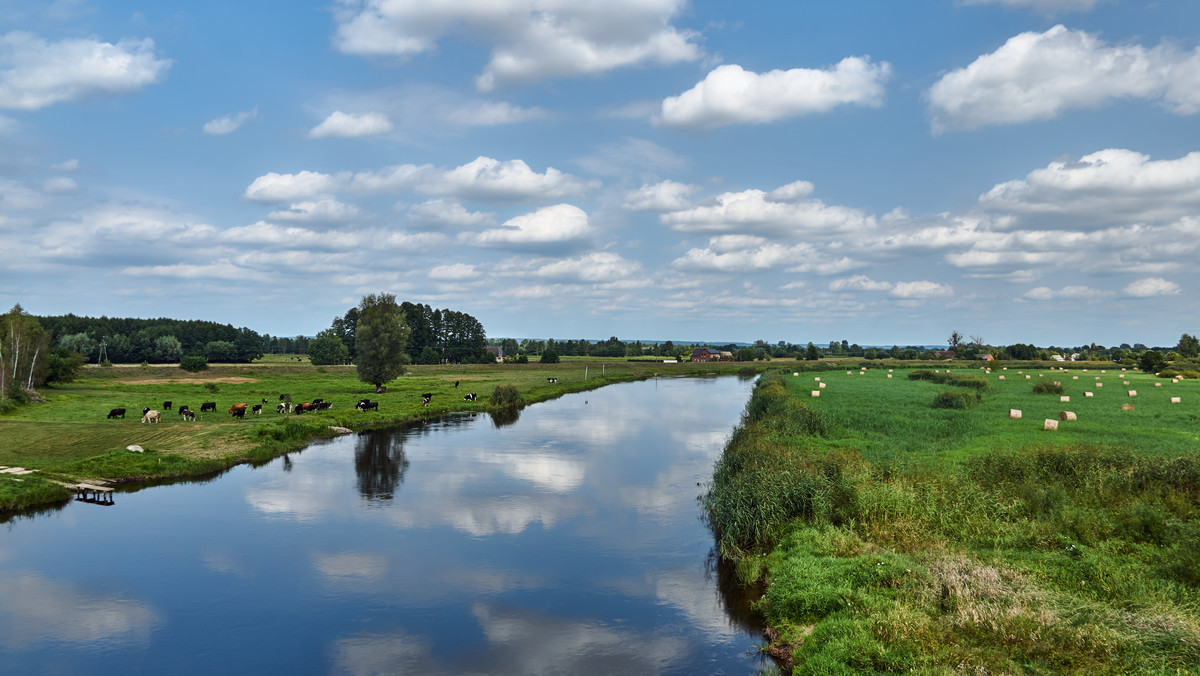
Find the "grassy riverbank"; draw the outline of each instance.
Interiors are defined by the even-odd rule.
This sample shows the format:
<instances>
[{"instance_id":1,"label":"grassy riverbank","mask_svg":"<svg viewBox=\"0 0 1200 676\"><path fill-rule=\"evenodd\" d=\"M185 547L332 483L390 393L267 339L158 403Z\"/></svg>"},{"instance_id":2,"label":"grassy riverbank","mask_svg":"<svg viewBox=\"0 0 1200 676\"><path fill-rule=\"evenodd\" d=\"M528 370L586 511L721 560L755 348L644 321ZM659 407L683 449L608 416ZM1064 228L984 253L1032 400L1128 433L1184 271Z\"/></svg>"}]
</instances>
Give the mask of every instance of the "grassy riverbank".
<instances>
[{"instance_id":1,"label":"grassy riverbank","mask_svg":"<svg viewBox=\"0 0 1200 676\"><path fill-rule=\"evenodd\" d=\"M794 376L775 372L764 376L716 469L704 503L723 555L737 562L738 574L747 581L765 578L769 586L759 605L771 626L772 651L804 674L873 673L1196 673L1200 652L1200 457L1197 453L1200 382L1163 380L1119 370L1054 372L1043 370L982 374L984 388L908 379L906 371ZM981 392L968 408L934 408L940 392ZM1033 394L1039 376L1065 385L1065 395ZM1079 420L1061 423L1058 432L1042 431L1043 421L1069 409ZM1022 419L1008 419L1008 409L1022 409Z\"/></svg>"},{"instance_id":2,"label":"grassy riverbank","mask_svg":"<svg viewBox=\"0 0 1200 676\"><path fill-rule=\"evenodd\" d=\"M188 373L174 366L88 367L76 382L44 391L45 403L32 403L0 417L0 465L36 469L36 474L19 476L0 474L0 513L68 499L70 492L54 482L73 483L81 480L134 483L209 474L240 463L260 461L301 446L313 438L334 435L333 426L357 429L394 425L455 412L492 410L491 393L500 385L516 386L524 403L533 403L607 384L663 376L735 373L748 365L731 363L693 364L631 363L623 360L565 359L560 364L412 366L407 374L388 384L388 392L376 396L373 388L358 381L353 367L316 367L278 356L247 365L216 365L201 373ZM297 403L321 398L334 403L329 411L300 415L277 414L276 409L281 393ZM237 421L227 413L232 403L262 403L264 413ZM184 422L176 412L184 403L196 412L204 402L217 402L217 411L198 415L196 421ZM161 410L162 423L140 423L143 406ZM364 397L380 403L378 411L360 412L353 405ZM106 419L112 408L126 408L125 419ZM125 447L136 444L145 449L143 453L128 452ZM430 406L422 406L423 393L433 394ZM473 403L463 398L472 391L479 396ZM172 401L171 411L163 408L164 401Z\"/></svg>"}]
</instances>

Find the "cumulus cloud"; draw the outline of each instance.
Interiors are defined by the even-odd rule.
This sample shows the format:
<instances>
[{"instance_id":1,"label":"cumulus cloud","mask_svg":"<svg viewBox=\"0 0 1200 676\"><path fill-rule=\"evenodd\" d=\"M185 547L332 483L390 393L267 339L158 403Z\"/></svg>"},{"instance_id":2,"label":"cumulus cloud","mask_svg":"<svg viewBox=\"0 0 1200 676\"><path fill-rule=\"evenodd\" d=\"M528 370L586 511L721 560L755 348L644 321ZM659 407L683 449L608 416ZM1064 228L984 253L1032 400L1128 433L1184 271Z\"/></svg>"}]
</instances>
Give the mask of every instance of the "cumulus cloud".
<instances>
[{"instance_id":1,"label":"cumulus cloud","mask_svg":"<svg viewBox=\"0 0 1200 676\"><path fill-rule=\"evenodd\" d=\"M476 81L477 87L487 92L498 86L556 77L601 73L617 68L653 63L668 64L697 60L702 56L695 34L675 28L669 22L685 8L686 0L615 0L605 3L549 2L542 0L511 0L484 4L470 0L445 0L433 3L416 0L346 0L335 14L338 25L333 41L336 48L348 54L406 58L436 49L439 38L463 32L493 42L492 58Z\"/></svg>"},{"instance_id":2,"label":"cumulus cloud","mask_svg":"<svg viewBox=\"0 0 1200 676\"><path fill-rule=\"evenodd\" d=\"M829 285L829 290L834 292L847 291L888 291L893 288L893 284L886 282L878 282L873 280L865 275L857 275L852 277L833 280Z\"/></svg>"},{"instance_id":3,"label":"cumulus cloud","mask_svg":"<svg viewBox=\"0 0 1200 676\"><path fill-rule=\"evenodd\" d=\"M353 205L343 203L335 199L330 198L316 201L304 201L291 204L287 209L274 211L269 214L268 218L285 221L300 222L336 222L348 220L356 216L359 210Z\"/></svg>"},{"instance_id":4,"label":"cumulus cloud","mask_svg":"<svg viewBox=\"0 0 1200 676\"><path fill-rule=\"evenodd\" d=\"M1200 83L1200 49L1187 55L1165 45L1149 49L1137 44L1108 47L1097 35L1057 25L1042 33L1025 32L1011 38L995 52L981 56L967 67L949 72L933 85L927 94L935 133L951 129L971 129L990 124L1010 124L1055 118L1068 110L1099 107L1123 98L1160 99L1172 111L1182 115L1200 112L1200 91L1194 85Z\"/></svg>"},{"instance_id":5,"label":"cumulus cloud","mask_svg":"<svg viewBox=\"0 0 1200 676\"><path fill-rule=\"evenodd\" d=\"M609 283L629 278L641 272L642 268L640 263L626 259L614 252L601 251L592 253L579 257L563 259L540 265L532 272L533 276L570 282L599 283Z\"/></svg>"},{"instance_id":6,"label":"cumulus cloud","mask_svg":"<svg viewBox=\"0 0 1200 676\"><path fill-rule=\"evenodd\" d=\"M540 107L525 108L504 102L483 101L464 105L450 110L446 116L447 121L461 126L492 126L517 123L548 118L549 112Z\"/></svg>"},{"instance_id":7,"label":"cumulus cloud","mask_svg":"<svg viewBox=\"0 0 1200 676\"><path fill-rule=\"evenodd\" d=\"M164 79L173 61L156 57L153 39L124 39L114 44L88 38L50 42L36 35L24 32L11 32L0 36L0 108L34 111L56 103L78 100L94 96L113 96L133 93Z\"/></svg>"},{"instance_id":8,"label":"cumulus cloud","mask_svg":"<svg viewBox=\"0 0 1200 676\"><path fill-rule=\"evenodd\" d=\"M418 226L431 227L445 227L460 228L487 227L495 224L495 214L484 212L470 212L462 204L455 202L450 202L440 199L436 199L409 207L407 213L410 223Z\"/></svg>"},{"instance_id":9,"label":"cumulus cloud","mask_svg":"<svg viewBox=\"0 0 1200 676\"><path fill-rule=\"evenodd\" d=\"M456 263L447 265L437 266L431 269L428 275L430 279L442 281L460 281L478 278L480 274L476 266L470 264Z\"/></svg>"},{"instance_id":10,"label":"cumulus cloud","mask_svg":"<svg viewBox=\"0 0 1200 676\"><path fill-rule=\"evenodd\" d=\"M955 291L952 286L929 281L897 282L889 292L891 296L904 299L922 299L953 296Z\"/></svg>"},{"instance_id":11,"label":"cumulus cloud","mask_svg":"<svg viewBox=\"0 0 1200 676\"><path fill-rule=\"evenodd\" d=\"M1074 285L1055 290L1045 286L1033 288L1023 294L1024 298L1037 301L1045 301L1057 299L1089 299L1105 297L1112 294L1105 291L1091 288L1085 285Z\"/></svg>"},{"instance_id":12,"label":"cumulus cloud","mask_svg":"<svg viewBox=\"0 0 1200 676\"><path fill-rule=\"evenodd\" d=\"M1134 281L1124 288L1125 295L1140 298L1159 296L1177 295L1181 293L1181 287L1176 283L1160 278L1145 278Z\"/></svg>"},{"instance_id":13,"label":"cumulus cloud","mask_svg":"<svg viewBox=\"0 0 1200 676\"><path fill-rule=\"evenodd\" d=\"M309 131L308 137L313 139L326 138L355 138L388 133L395 129L385 113L375 112L369 112L358 115L350 114L339 111L334 111L321 123Z\"/></svg>"},{"instance_id":14,"label":"cumulus cloud","mask_svg":"<svg viewBox=\"0 0 1200 676\"><path fill-rule=\"evenodd\" d=\"M499 228L490 229L474 235L463 234L461 240L480 246L505 247L515 245L539 245L561 243L581 239L590 233L587 213L571 204L558 204L510 219Z\"/></svg>"},{"instance_id":15,"label":"cumulus cloud","mask_svg":"<svg viewBox=\"0 0 1200 676\"><path fill-rule=\"evenodd\" d=\"M786 185L769 193L755 189L718 195L712 204L668 212L660 216L661 223L681 232L741 232L752 231L796 236L856 232L873 229L876 223L874 218L856 209L838 206L828 206L816 199L798 201L812 189L805 181Z\"/></svg>"},{"instance_id":16,"label":"cumulus cloud","mask_svg":"<svg viewBox=\"0 0 1200 676\"><path fill-rule=\"evenodd\" d=\"M980 205L987 210L1029 216L1043 216L1062 221L1104 224L1116 221L1163 221L1194 213L1200 206L1200 152L1193 152L1178 159L1153 161L1147 155L1124 149L1107 149L1084 156L1077 161L1054 161L1044 168L1032 171L1023 179L998 184L979 198Z\"/></svg>"},{"instance_id":17,"label":"cumulus cloud","mask_svg":"<svg viewBox=\"0 0 1200 676\"><path fill-rule=\"evenodd\" d=\"M203 132L212 135L225 135L237 130L244 123L249 120L258 118L259 114L258 108L255 107L249 111L240 112L235 114L216 118L206 123L203 127Z\"/></svg>"},{"instance_id":18,"label":"cumulus cloud","mask_svg":"<svg viewBox=\"0 0 1200 676\"><path fill-rule=\"evenodd\" d=\"M558 199L580 195L599 186L599 182L583 180L549 166L544 173L535 172L522 160L501 161L482 156L470 162L450 170L441 170L428 165L398 165L375 172L362 172L354 175L351 188L367 192L380 192L406 189L428 194L454 195L465 199L511 201L530 199Z\"/></svg>"},{"instance_id":19,"label":"cumulus cloud","mask_svg":"<svg viewBox=\"0 0 1200 676\"><path fill-rule=\"evenodd\" d=\"M643 186L626 194L622 205L624 209L632 210L669 211L686 209L690 206L688 197L697 190L697 186L677 182L668 180L657 183Z\"/></svg>"},{"instance_id":20,"label":"cumulus cloud","mask_svg":"<svg viewBox=\"0 0 1200 676\"><path fill-rule=\"evenodd\" d=\"M80 165L79 160L74 158L62 162L51 165L51 168L57 171L70 172L78 171Z\"/></svg>"},{"instance_id":21,"label":"cumulus cloud","mask_svg":"<svg viewBox=\"0 0 1200 676\"><path fill-rule=\"evenodd\" d=\"M877 107L883 104L884 84L891 75L891 65L885 62L873 63L869 57L848 57L828 70L808 69L775 70L762 74L746 71L736 64L722 65L710 72L705 79L683 94L664 99L659 119L667 125L708 129L730 124L745 123L759 124L773 122L784 118L829 111L837 106L849 104Z\"/></svg>"},{"instance_id":22,"label":"cumulus cloud","mask_svg":"<svg viewBox=\"0 0 1200 676\"><path fill-rule=\"evenodd\" d=\"M256 178L243 194L244 198L255 202L275 203L304 200L320 195L331 193L343 187L348 179L348 175L337 176L316 172L302 171L295 174L280 174L272 172Z\"/></svg>"}]
</instances>

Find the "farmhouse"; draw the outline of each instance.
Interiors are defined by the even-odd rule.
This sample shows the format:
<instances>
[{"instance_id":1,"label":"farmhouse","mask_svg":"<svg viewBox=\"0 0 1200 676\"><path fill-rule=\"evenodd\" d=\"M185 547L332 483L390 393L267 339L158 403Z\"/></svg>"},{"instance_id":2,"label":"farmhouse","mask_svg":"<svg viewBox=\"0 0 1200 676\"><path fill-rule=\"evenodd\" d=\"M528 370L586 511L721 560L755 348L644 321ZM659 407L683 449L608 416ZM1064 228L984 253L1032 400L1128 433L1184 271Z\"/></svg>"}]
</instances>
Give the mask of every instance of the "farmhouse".
<instances>
[{"instance_id":1,"label":"farmhouse","mask_svg":"<svg viewBox=\"0 0 1200 676\"><path fill-rule=\"evenodd\" d=\"M953 359L957 356L955 352L951 350L939 350L935 352L936 357L940 359Z\"/></svg>"},{"instance_id":2,"label":"farmhouse","mask_svg":"<svg viewBox=\"0 0 1200 676\"><path fill-rule=\"evenodd\" d=\"M722 357L722 353L717 350L709 348L695 348L691 355L691 361L696 362L700 362L721 361Z\"/></svg>"},{"instance_id":3,"label":"farmhouse","mask_svg":"<svg viewBox=\"0 0 1200 676\"><path fill-rule=\"evenodd\" d=\"M505 355L503 349L497 346L487 346L486 349L493 354L497 362L503 362L503 360Z\"/></svg>"}]
</instances>

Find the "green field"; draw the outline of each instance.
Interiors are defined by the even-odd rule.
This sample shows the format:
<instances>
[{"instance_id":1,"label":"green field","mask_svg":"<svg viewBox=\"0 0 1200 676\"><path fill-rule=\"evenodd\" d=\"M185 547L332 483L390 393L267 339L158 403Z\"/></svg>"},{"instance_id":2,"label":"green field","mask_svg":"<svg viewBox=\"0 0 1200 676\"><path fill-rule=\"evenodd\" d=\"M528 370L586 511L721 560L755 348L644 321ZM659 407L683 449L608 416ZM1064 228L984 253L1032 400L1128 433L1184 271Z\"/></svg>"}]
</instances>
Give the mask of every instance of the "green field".
<instances>
[{"instance_id":1,"label":"green field","mask_svg":"<svg viewBox=\"0 0 1200 676\"><path fill-rule=\"evenodd\" d=\"M744 364L668 364L607 359L565 359L559 364L413 366L381 395L356 378L353 366L318 367L281 356L268 356L252 364L215 365L200 373L188 373L173 365L88 367L75 382L43 390L45 402L28 404L0 417L0 465L36 469L39 474L20 477L0 474L0 512L68 498L67 489L36 480L40 477L71 483L81 480L135 482L204 474L242 462L266 459L318 436L334 434L331 425L356 429L389 425L456 412L490 410L492 390L503 384L516 386L527 404L568 393L646 377L736 372ZM275 413L281 393L297 403L320 398L333 402L331 410L299 416ZM227 412L233 403L262 403L264 413L234 420ZM196 421L184 422L175 411L183 404L198 412L202 402L216 402L216 412L198 414ZM162 422L156 424L140 422L143 407L161 410ZM361 412L353 407L363 397L379 402L379 411ZM118 407L128 409L124 419L106 420L107 412ZM133 443L147 450L143 454L124 450ZM434 394L430 406L423 406L421 394ZM464 401L464 394L477 393L476 402ZM161 406L167 400L174 404L169 412Z\"/></svg>"},{"instance_id":2,"label":"green field","mask_svg":"<svg viewBox=\"0 0 1200 676\"><path fill-rule=\"evenodd\" d=\"M866 374L770 372L762 378L716 469L703 502L723 557L733 562L742 581L764 585L758 605L771 627L767 649L795 673L1188 674L1200 666L1200 457L1197 440L1200 381L1167 381L1150 375L1088 366L1068 370L954 371L984 380L981 388L908 379L908 371L868 370ZM1061 382L1070 401L1032 391L1039 379ZM934 401L944 392L968 394L962 409L934 408ZM1077 413L1078 421L1060 421L1057 431L1042 431L1044 419L1058 420L1062 410ZM1009 419L1008 409L1021 409L1022 419ZM827 384L814 399L817 377Z\"/></svg>"}]
</instances>

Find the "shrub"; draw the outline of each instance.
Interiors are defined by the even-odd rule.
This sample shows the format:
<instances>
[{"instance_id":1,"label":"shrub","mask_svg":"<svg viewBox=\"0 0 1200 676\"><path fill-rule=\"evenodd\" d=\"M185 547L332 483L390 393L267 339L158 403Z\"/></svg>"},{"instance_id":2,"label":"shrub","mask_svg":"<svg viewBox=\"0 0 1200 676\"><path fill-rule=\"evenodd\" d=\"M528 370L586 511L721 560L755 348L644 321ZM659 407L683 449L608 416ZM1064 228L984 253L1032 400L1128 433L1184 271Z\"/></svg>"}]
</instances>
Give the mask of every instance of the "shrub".
<instances>
[{"instance_id":1,"label":"shrub","mask_svg":"<svg viewBox=\"0 0 1200 676\"><path fill-rule=\"evenodd\" d=\"M1065 393L1065 388L1061 382L1057 381L1039 381L1033 385L1033 393L1038 394L1052 394L1061 395Z\"/></svg>"},{"instance_id":2,"label":"shrub","mask_svg":"<svg viewBox=\"0 0 1200 676\"><path fill-rule=\"evenodd\" d=\"M493 404L504 406L513 406L523 404L523 398L518 389L512 385L499 385L494 390L491 398Z\"/></svg>"},{"instance_id":3,"label":"shrub","mask_svg":"<svg viewBox=\"0 0 1200 676\"><path fill-rule=\"evenodd\" d=\"M219 392L219 386L215 383L211 382L207 382L203 385L206 390L210 392L215 393Z\"/></svg>"},{"instance_id":4,"label":"shrub","mask_svg":"<svg viewBox=\"0 0 1200 676\"><path fill-rule=\"evenodd\" d=\"M519 364L527 364L529 360L527 355L523 354L518 355L515 361Z\"/></svg>"},{"instance_id":5,"label":"shrub","mask_svg":"<svg viewBox=\"0 0 1200 676\"><path fill-rule=\"evenodd\" d=\"M208 362L206 357L198 355L186 355L181 357L180 368L186 371L193 372L199 372L208 368Z\"/></svg>"},{"instance_id":6,"label":"shrub","mask_svg":"<svg viewBox=\"0 0 1200 676\"><path fill-rule=\"evenodd\" d=\"M981 401L982 397L980 393L976 392L945 391L938 393L932 405L933 408L957 409L966 409L974 406Z\"/></svg>"},{"instance_id":7,"label":"shrub","mask_svg":"<svg viewBox=\"0 0 1200 676\"><path fill-rule=\"evenodd\" d=\"M539 360L540 363L559 363L559 357L555 351L551 349L547 349L542 354Z\"/></svg>"},{"instance_id":8,"label":"shrub","mask_svg":"<svg viewBox=\"0 0 1200 676\"><path fill-rule=\"evenodd\" d=\"M101 361L99 365L102 367L112 367L113 363L109 360L106 359Z\"/></svg>"}]
</instances>

